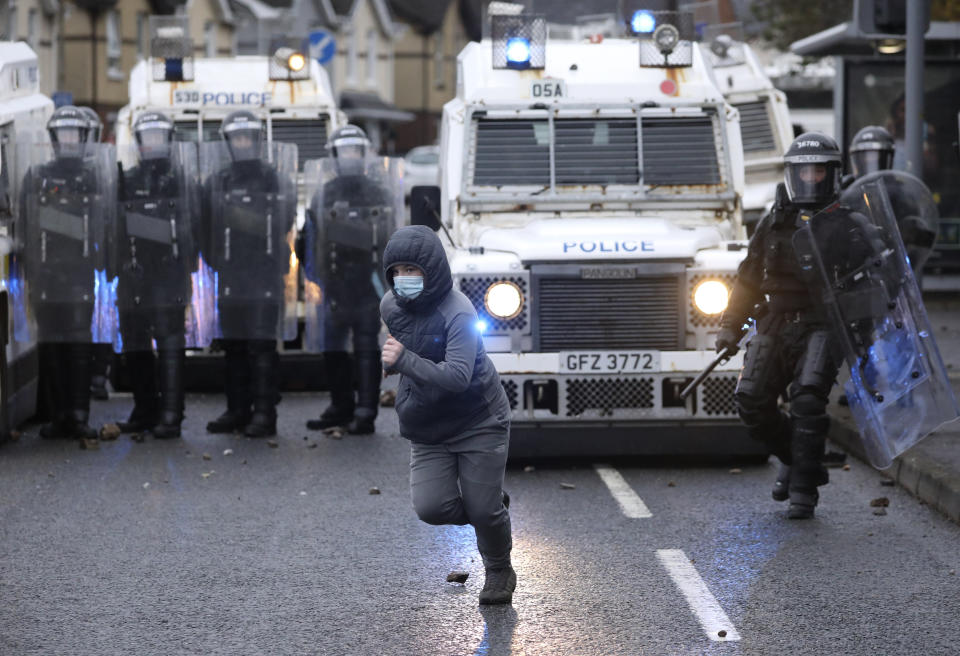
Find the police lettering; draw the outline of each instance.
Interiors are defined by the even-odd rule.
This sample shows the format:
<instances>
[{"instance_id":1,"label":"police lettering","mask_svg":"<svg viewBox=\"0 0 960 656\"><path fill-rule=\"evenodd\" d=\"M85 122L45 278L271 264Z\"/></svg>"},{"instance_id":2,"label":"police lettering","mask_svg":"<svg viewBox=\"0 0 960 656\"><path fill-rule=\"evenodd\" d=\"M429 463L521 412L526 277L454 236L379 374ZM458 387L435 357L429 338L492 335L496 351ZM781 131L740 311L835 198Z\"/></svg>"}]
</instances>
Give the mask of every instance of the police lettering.
<instances>
[{"instance_id":1,"label":"police lettering","mask_svg":"<svg viewBox=\"0 0 960 656\"><path fill-rule=\"evenodd\" d=\"M638 242L630 240L621 241L615 240L603 240L599 241L575 241L563 242L563 253L568 253L573 252L592 253L596 252L611 253L653 252L655 250L653 242L647 241L642 241Z\"/></svg>"},{"instance_id":2,"label":"police lettering","mask_svg":"<svg viewBox=\"0 0 960 656\"><path fill-rule=\"evenodd\" d=\"M270 100L272 95L268 92L203 92L201 101L203 105L266 105Z\"/></svg>"}]
</instances>

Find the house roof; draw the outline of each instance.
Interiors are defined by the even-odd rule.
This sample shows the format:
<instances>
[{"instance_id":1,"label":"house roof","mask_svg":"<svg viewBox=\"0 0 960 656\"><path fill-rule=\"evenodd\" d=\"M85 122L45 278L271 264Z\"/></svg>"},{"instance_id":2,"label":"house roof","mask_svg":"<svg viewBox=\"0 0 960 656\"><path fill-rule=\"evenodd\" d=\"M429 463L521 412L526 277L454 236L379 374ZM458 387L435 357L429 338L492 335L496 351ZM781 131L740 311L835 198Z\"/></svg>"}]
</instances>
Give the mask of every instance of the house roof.
<instances>
[{"instance_id":1,"label":"house roof","mask_svg":"<svg viewBox=\"0 0 960 656\"><path fill-rule=\"evenodd\" d=\"M389 0L389 5L394 15L413 26L418 32L425 35L431 34L441 27L452 0Z\"/></svg>"}]
</instances>

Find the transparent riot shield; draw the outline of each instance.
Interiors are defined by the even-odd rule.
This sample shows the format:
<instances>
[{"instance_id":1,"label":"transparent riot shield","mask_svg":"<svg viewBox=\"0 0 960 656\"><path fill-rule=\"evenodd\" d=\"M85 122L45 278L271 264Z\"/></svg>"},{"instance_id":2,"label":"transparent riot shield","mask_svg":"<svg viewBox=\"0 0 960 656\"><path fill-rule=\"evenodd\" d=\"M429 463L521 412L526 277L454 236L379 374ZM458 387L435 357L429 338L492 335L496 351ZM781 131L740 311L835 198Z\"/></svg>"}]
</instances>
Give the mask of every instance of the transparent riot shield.
<instances>
[{"instance_id":1,"label":"transparent riot shield","mask_svg":"<svg viewBox=\"0 0 960 656\"><path fill-rule=\"evenodd\" d=\"M851 374L845 389L852 414L860 430L868 458L878 468L888 467L894 458L943 424L958 417L958 407L936 344L883 182L874 182L861 185L860 194L849 206L835 205L818 214L796 232L793 242L803 271L808 274L816 297L821 301Z\"/></svg>"},{"instance_id":2,"label":"transparent riot shield","mask_svg":"<svg viewBox=\"0 0 960 656\"><path fill-rule=\"evenodd\" d=\"M225 142L201 143L201 174L203 181L204 242L202 255L211 275L216 298L215 337L227 339L293 339L296 335L296 320L298 265L294 250L297 198L296 184L297 150L296 145L276 143L263 148L259 159L234 161Z\"/></svg>"},{"instance_id":3,"label":"transparent riot shield","mask_svg":"<svg viewBox=\"0 0 960 656\"><path fill-rule=\"evenodd\" d=\"M862 201L865 186L882 182L898 226L914 275L922 271L923 266L931 254L939 228L939 212L935 201L928 187L918 178L906 172L893 170L882 170L864 176L856 180L844 193L841 199L843 203L852 206Z\"/></svg>"},{"instance_id":4,"label":"transparent riot shield","mask_svg":"<svg viewBox=\"0 0 960 656\"><path fill-rule=\"evenodd\" d=\"M19 296L15 310L15 339L36 340L42 342L113 342L116 331L116 315L106 270L108 259L108 234L114 221L116 192L116 160L113 145L85 143L55 148L48 144L19 144L17 160L21 182L18 210L14 225L15 254L12 265L12 284Z\"/></svg>"},{"instance_id":5,"label":"transparent riot shield","mask_svg":"<svg viewBox=\"0 0 960 656\"><path fill-rule=\"evenodd\" d=\"M116 293L119 327L117 351L151 350L155 340L171 340L176 344L182 336L184 346L199 347L209 345L213 316L194 306L193 280L199 273L200 229L200 185L196 144L189 142L173 143L169 157L157 159L141 159L138 146L125 147L118 154L122 171L118 181L117 221L113 224L108 278L117 280Z\"/></svg>"},{"instance_id":6,"label":"transparent riot shield","mask_svg":"<svg viewBox=\"0 0 960 656\"><path fill-rule=\"evenodd\" d=\"M352 341L348 339L352 327L378 323L379 304L386 288L383 266L383 253L387 240L399 226L404 215L401 162L387 158L371 158L351 170L333 158L305 162L304 174L308 203L304 228L305 328L304 348L313 351L351 351Z\"/></svg>"}]
</instances>

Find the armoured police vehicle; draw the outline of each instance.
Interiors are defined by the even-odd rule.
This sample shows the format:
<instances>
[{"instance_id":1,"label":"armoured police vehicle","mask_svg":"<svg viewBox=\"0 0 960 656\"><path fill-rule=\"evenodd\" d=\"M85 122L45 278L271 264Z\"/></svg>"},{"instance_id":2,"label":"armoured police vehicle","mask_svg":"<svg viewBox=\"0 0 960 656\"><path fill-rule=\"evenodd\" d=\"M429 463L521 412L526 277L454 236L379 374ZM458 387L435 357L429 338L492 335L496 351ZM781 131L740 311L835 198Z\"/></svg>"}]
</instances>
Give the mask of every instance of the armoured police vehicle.
<instances>
[{"instance_id":1,"label":"armoured police vehicle","mask_svg":"<svg viewBox=\"0 0 960 656\"><path fill-rule=\"evenodd\" d=\"M712 358L714 339L737 265L746 254L741 206L744 165L738 114L715 84L687 13L639 11L630 18L631 36L548 41L545 19L529 15L490 15L490 36L459 53L457 95L443 110L441 145L441 187L414 190L413 221L442 227L456 284L473 302L480 317L477 327L500 374L513 408L512 452L551 455L597 452L639 454L683 451L757 453L740 429L732 399L740 357L723 364L693 396L681 400L680 392Z\"/></svg>"},{"instance_id":2,"label":"armoured police vehicle","mask_svg":"<svg viewBox=\"0 0 960 656\"><path fill-rule=\"evenodd\" d=\"M45 126L54 109L53 101L39 92L39 74L37 56L27 44L22 42L0 42L0 240L3 265L3 292L10 292L8 276L12 221L19 209L20 181L14 172L18 170L16 142L40 143L49 141ZM0 366L0 432L4 432L33 415L36 408L38 367L35 342L5 339L4 358ZM6 335L11 335L15 313L5 293L0 315Z\"/></svg>"},{"instance_id":3,"label":"armoured police vehicle","mask_svg":"<svg viewBox=\"0 0 960 656\"><path fill-rule=\"evenodd\" d=\"M736 23L706 26L702 43L704 58L712 69L715 81L727 101L739 111L745 170L745 188L742 200L744 223L750 233L765 212L772 206L777 183L783 179L783 165L782 156L793 139L793 130L785 94L774 87L753 50L744 40L741 25Z\"/></svg>"},{"instance_id":4,"label":"armoured police vehicle","mask_svg":"<svg viewBox=\"0 0 960 656\"><path fill-rule=\"evenodd\" d=\"M133 142L132 127L137 115L146 110L160 111L174 119L178 139L198 141L218 140L221 121L230 112L240 109L250 109L265 121L267 142L295 143L298 147L299 168L307 160L323 157L327 136L335 129L346 123L345 115L338 110L328 75L318 62L296 49L281 46L271 56L250 56L194 58L186 17L155 17L151 19L150 58L135 65L129 79L130 103L119 111L116 131L118 149ZM298 222L302 226L303 204L301 184Z\"/></svg>"}]
</instances>

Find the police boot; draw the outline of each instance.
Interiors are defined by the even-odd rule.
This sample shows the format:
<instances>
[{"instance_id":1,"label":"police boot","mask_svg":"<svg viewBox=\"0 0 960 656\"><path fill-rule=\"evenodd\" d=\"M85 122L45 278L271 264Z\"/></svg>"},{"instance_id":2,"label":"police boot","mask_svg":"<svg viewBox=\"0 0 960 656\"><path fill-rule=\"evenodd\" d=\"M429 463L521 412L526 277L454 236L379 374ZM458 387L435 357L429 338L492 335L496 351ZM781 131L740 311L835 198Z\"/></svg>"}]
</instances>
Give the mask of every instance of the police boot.
<instances>
[{"instance_id":1,"label":"police boot","mask_svg":"<svg viewBox=\"0 0 960 656\"><path fill-rule=\"evenodd\" d=\"M785 464L781 464L779 468L777 476L772 489L772 498L776 501L786 501L789 497L790 465Z\"/></svg>"},{"instance_id":2,"label":"police boot","mask_svg":"<svg viewBox=\"0 0 960 656\"><path fill-rule=\"evenodd\" d=\"M508 604L512 602L512 595L516 587L516 574L513 568L509 566L505 568L493 569L485 569L485 582L479 597L479 603L483 605L492 604Z\"/></svg>"},{"instance_id":3,"label":"police boot","mask_svg":"<svg viewBox=\"0 0 960 656\"><path fill-rule=\"evenodd\" d=\"M353 418L347 426L347 431L352 434L370 434L375 432L375 419L377 415L379 406L380 382L382 375L382 365L379 351L357 352L356 359L358 378L358 403Z\"/></svg>"},{"instance_id":4,"label":"police boot","mask_svg":"<svg viewBox=\"0 0 960 656\"><path fill-rule=\"evenodd\" d=\"M264 437L276 435L276 405L278 396L277 371L279 358L274 342L266 342L256 347L251 356L251 360L253 400L253 412L250 422L245 428L245 435L249 437Z\"/></svg>"},{"instance_id":5,"label":"police boot","mask_svg":"<svg viewBox=\"0 0 960 656\"><path fill-rule=\"evenodd\" d=\"M184 398L183 375L184 352L181 348L159 350L160 398L160 406L159 419L152 432L156 439L166 439L177 438L181 436L181 425L183 418Z\"/></svg>"},{"instance_id":6,"label":"police boot","mask_svg":"<svg viewBox=\"0 0 960 656\"><path fill-rule=\"evenodd\" d=\"M110 364L112 357L112 347L108 344L96 344L93 348L93 357L91 381L91 397L96 400L109 400L109 395L106 386Z\"/></svg>"},{"instance_id":7,"label":"police boot","mask_svg":"<svg viewBox=\"0 0 960 656\"><path fill-rule=\"evenodd\" d=\"M242 429L249 423L250 415L249 388L249 364L246 352L246 343L238 340L224 340L224 356L225 390L227 405L227 410L218 418L208 423L206 428L209 433L229 433Z\"/></svg>"},{"instance_id":8,"label":"police boot","mask_svg":"<svg viewBox=\"0 0 960 656\"><path fill-rule=\"evenodd\" d=\"M319 419L306 421L306 427L311 430L320 430L333 427L346 425L353 417L355 406L354 393L353 366L349 354L344 351L329 351L324 354L326 376L331 397L331 404L324 410Z\"/></svg>"},{"instance_id":9,"label":"police boot","mask_svg":"<svg viewBox=\"0 0 960 656\"><path fill-rule=\"evenodd\" d=\"M65 420L63 425L68 437L75 439L96 439L97 433L88 425L90 400L90 374L92 359L92 345L84 343L72 343L67 346L67 411Z\"/></svg>"},{"instance_id":10,"label":"police boot","mask_svg":"<svg viewBox=\"0 0 960 656\"><path fill-rule=\"evenodd\" d=\"M819 501L818 487L828 482L828 473L822 462L825 445L825 434L828 418L795 418L791 448L793 461L790 472L789 491L790 504L787 513L788 519L809 519L814 517L814 509Z\"/></svg>"},{"instance_id":11,"label":"police boot","mask_svg":"<svg viewBox=\"0 0 960 656\"><path fill-rule=\"evenodd\" d=\"M125 361L131 379L134 402L134 406L127 421L117 423L121 431L125 433L146 431L152 428L157 420L158 404L156 384L155 359L153 351L137 351L126 354Z\"/></svg>"}]
</instances>

